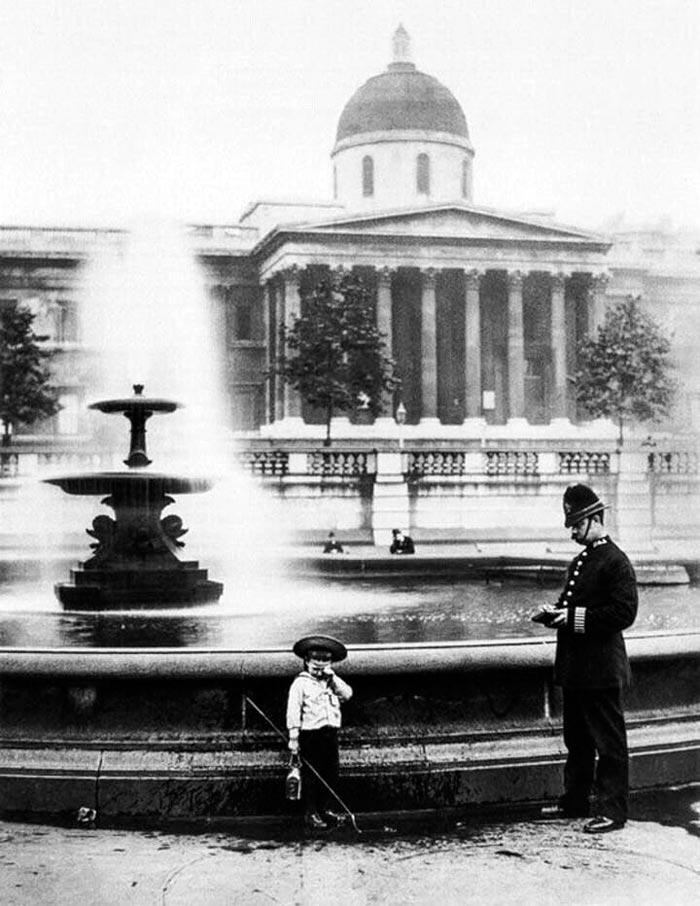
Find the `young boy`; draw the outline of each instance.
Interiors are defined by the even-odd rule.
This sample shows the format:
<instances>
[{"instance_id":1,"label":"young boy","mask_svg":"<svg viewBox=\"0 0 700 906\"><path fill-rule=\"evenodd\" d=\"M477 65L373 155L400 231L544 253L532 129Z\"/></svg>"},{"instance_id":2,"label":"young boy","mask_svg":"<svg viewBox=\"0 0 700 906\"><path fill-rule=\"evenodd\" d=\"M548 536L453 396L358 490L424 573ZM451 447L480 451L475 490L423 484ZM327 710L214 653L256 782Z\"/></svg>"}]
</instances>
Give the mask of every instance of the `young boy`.
<instances>
[{"instance_id":1,"label":"young boy","mask_svg":"<svg viewBox=\"0 0 700 906\"><path fill-rule=\"evenodd\" d=\"M303 660L304 668L293 681L288 694L287 719L290 752L302 756L302 798L307 826L314 830L322 830L338 823L339 816L330 809L334 797L307 765L311 765L333 790L337 790L339 763L337 731L341 723L341 705L352 697L352 688L335 674L331 664L345 659L348 652L342 643L329 636L315 635L305 637L294 643L293 652Z\"/></svg>"}]
</instances>

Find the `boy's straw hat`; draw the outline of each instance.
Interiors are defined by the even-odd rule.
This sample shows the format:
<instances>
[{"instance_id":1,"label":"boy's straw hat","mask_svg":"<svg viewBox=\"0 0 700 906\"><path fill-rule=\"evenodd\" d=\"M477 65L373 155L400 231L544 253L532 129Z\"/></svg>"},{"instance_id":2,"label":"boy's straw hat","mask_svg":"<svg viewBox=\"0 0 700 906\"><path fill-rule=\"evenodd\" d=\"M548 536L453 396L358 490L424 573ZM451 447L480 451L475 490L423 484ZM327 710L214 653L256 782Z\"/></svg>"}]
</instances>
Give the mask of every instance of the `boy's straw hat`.
<instances>
[{"instance_id":1,"label":"boy's straw hat","mask_svg":"<svg viewBox=\"0 0 700 906\"><path fill-rule=\"evenodd\" d=\"M329 652L333 661L339 661L344 660L347 656L347 650L343 643L333 637L322 635L311 635L300 639L293 645L293 653L305 660L311 650L321 650Z\"/></svg>"}]
</instances>

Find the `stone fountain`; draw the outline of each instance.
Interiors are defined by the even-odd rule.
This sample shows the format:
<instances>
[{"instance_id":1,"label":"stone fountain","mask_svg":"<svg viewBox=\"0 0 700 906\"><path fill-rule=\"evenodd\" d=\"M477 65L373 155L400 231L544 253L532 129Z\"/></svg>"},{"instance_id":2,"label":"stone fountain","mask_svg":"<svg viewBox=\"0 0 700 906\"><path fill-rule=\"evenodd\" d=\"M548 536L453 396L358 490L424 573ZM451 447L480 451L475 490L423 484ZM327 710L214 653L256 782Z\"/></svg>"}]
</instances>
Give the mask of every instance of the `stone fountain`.
<instances>
[{"instance_id":1,"label":"stone fountain","mask_svg":"<svg viewBox=\"0 0 700 906\"><path fill-rule=\"evenodd\" d=\"M94 540L92 557L71 570L71 581L56 583L55 592L64 608L72 610L110 610L128 608L177 607L197 605L217 601L223 592L223 583L210 580L197 561L180 560L179 551L185 546L181 538L187 532L180 517L172 514L161 518L162 510L174 502L171 494L200 493L211 489L212 481L204 477L179 476L148 471L151 462L146 451L146 422L154 413L173 413L181 404L169 400L143 397L143 385L136 384L131 398L98 401L89 407L104 413L121 413L129 420L131 427L130 453L124 462L129 471L107 471L54 477L46 480L69 494L84 496L107 494L101 502L114 510L115 518L105 515L96 516L87 532Z\"/></svg>"}]
</instances>

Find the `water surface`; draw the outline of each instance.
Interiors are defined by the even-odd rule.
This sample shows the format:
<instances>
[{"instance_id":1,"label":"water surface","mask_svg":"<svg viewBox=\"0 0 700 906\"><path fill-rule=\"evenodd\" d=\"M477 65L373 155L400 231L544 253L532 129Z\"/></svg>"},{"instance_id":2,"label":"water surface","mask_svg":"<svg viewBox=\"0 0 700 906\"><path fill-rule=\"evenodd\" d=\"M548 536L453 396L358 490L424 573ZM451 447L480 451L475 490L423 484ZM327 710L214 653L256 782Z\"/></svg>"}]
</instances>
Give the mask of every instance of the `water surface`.
<instances>
[{"instance_id":1,"label":"water surface","mask_svg":"<svg viewBox=\"0 0 700 906\"><path fill-rule=\"evenodd\" d=\"M299 636L316 631L336 635L349 644L432 642L526 637L549 638L552 632L529 621L542 602L554 602L559 585L544 585L524 580L483 581L446 579L440 581L414 578L389 581L364 578L293 579L274 574L228 586L220 603L187 610L130 611L103 613L62 612L53 595L51 574L46 573L26 581L0 582L0 647L186 647L230 649L288 646ZM700 629L700 586L641 586L639 616L632 631ZM65 579L65 570L56 568L56 578Z\"/></svg>"}]
</instances>

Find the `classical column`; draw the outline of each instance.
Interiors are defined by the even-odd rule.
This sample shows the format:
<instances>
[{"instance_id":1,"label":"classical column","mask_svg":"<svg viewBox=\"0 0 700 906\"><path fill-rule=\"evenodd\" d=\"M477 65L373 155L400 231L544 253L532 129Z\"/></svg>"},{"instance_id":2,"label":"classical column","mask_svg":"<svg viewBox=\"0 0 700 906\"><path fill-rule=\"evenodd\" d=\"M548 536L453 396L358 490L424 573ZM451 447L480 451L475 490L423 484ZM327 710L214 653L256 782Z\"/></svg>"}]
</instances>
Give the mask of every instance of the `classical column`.
<instances>
[{"instance_id":1,"label":"classical column","mask_svg":"<svg viewBox=\"0 0 700 906\"><path fill-rule=\"evenodd\" d=\"M551 347L553 378L553 390L552 417L556 419L567 419L566 335L565 314L565 287L566 275L560 272L550 275L551 329Z\"/></svg>"},{"instance_id":2,"label":"classical column","mask_svg":"<svg viewBox=\"0 0 700 906\"><path fill-rule=\"evenodd\" d=\"M388 352L391 353L392 349L392 297L391 292L394 270L387 267L383 267L376 270L377 286L376 317L377 326L380 332L385 336L385 340Z\"/></svg>"},{"instance_id":3,"label":"classical column","mask_svg":"<svg viewBox=\"0 0 700 906\"><path fill-rule=\"evenodd\" d=\"M597 328L603 324L606 305L606 292L609 280L607 274L596 274L591 277L588 294L589 302L589 334L595 335Z\"/></svg>"},{"instance_id":4,"label":"classical column","mask_svg":"<svg viewBox=\"0 0 700 906\"><path fill-rule=\"evenodd\" d=\"M295 265L283 271L282 274L284 285L284 322L288 330L293 324L295 319L299 317L301 310L300 287L300 269ZM283 418L287 419L292 418L301 419L301 399L298 391L286 383L282 389L283 397Z\"/></svg>"},{"instance_id":5,"label":"classical column","mask_svg":"<svg viewBox=\"0 0 700 906\"><path fill-rule=\"evenodd\" d=\"M421 334L421 365L422 395L421 422L428 419L437 420L437 357L436 334L436 280L437 274L435 268L428 268L421 271L422 277Z\"/></svg>"},{"instance_id":6,"label":"classical column","mask_svg":"<svg viewBox=\"0 0 700 906\"><path fill-rule=\"evenodd\" d=\"M270 346L272 357L277 362L283 355L283 346L280 333L281 327L284 322L284 298L282 282L276 275L268 283L270 295L269 326L270 334ZM284 419L284 408L285 386L282 378L278 375L274 375L271 382L272 398L272 420L276 422Z\"/></svg>"},{"instance_id":7,"label":"classical column","mask_svg":"<svg viewBox=\"0 0 700 906\"><path fill-rule=\"evenodd\" d=\"M525 371L524 348L523 311L523 274L519 271L508 272L507 280L508 292L508 389L509 419L524 418L524 379Z\"/></svg>"},{"instance_id":8,"label":"classical column","mask_svg":"<svg viewBox=\"0 0 700 906\"><path fill-rule=\"evenodd\" d=\"M377 328L384 337L385 341L386 352L389 356L393 355L392 297L392 281L394 270L388 267L377 268L376 275L376 320ZM393 420L393 404L392 393L386 391L382 396L382 413L380 418Z\"/></svg>"},{"instance_id":9,"label":"classical column","mask_svg":"<svg viewBox=\"0 0 700 906\"><path fill-rule=\"evenodd\" d=\"M475 270L469 270L465 276L465 414L467 419L480 418L482 413L481 358L480 300L479 293L482 274Z\"/></svg>"},{"instance_id":10,"label":"classical column","mask_svg":"<svg viewBox=\"0 0 700 906\"><path fill-rule=\"evenodd\" d=\"M276 344L273 334L275 329L274 312L274 289L272 281L268 280L262 286L262 339L265 345L266 364L268 376L265 383L265 400L264 423L268 424L274 420L275 378L270 371L274 365L274 359Z\"/></svg>"}]
</instances>

